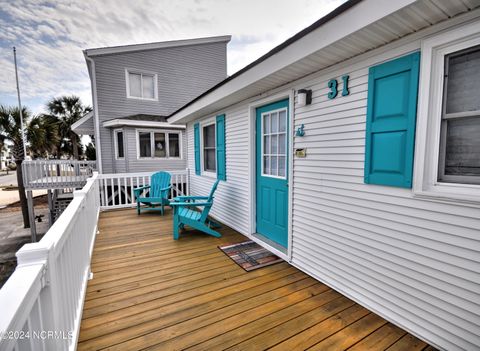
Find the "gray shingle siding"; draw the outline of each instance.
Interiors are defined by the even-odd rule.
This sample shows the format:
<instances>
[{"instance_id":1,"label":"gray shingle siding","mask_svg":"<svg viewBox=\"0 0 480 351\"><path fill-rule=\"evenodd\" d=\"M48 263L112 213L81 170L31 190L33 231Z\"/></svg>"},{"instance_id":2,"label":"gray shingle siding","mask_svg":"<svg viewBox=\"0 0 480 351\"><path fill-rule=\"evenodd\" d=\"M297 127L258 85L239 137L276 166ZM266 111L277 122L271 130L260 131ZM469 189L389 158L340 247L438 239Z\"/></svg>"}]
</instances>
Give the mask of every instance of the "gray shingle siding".
<instances>
[{"instance_id":1,"label":"gray shingle siding","mask_svg":"<svg viewBox=\"0 0 480 351\"><path fill-rule=\"evenodd\" d=\"M137 162L135 147L135 134L132 132L133 137L127 136L128 150L133 150L135 158L128 158L121 162L114 159L112 136L112 130L101 125L104 121L136 114L168 115L176 110L217 83L226 78L226 42L215 43L158 49L98 56L94 56L96 80L101 149L102 155L103 173L125 171L132 172L157 169L154 161L145 161ZM131 99L126 97L125 68L143 71L155 72L158 76L158 101ZM173 168L178 164L171 164Z\"/></svg>"}]
</instances>

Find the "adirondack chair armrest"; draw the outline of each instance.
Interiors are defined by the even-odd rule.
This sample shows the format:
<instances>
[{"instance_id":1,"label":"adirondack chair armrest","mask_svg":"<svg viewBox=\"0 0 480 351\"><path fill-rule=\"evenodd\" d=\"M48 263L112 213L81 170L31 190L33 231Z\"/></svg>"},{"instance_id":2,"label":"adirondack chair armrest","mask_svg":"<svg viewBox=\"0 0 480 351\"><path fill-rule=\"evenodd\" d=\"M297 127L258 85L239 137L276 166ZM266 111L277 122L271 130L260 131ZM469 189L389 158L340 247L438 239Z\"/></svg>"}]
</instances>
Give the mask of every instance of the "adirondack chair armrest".
<instances>
[{"instance_id":1,"label":"adirondack chair armrest","mask_svg":"<svg viewBox=\"0 0 480 351\"><path fill-rule=\"evenodd\" d=\"M134 188L134 192L136 198L137 197L140 195L140 192L146 189L148 189L152 186L148 185L147 186L137 187L139 188Z\"/></svg>"},{"instance_id":2,"label":"adirondack chair armrest","mask_svg":"<svg viewBox=\"0 0 480 351\"><path fill-rule=\"evenodd\" d=\"M200 202L196 203L184 202L172 202L171 201L170 206L186 207L197 206L209 206L213 205L213 202Z\"/></svg>"},{"instance_id":3,"label":"adirondack chair armrest","mask_svg":"<svg viewBox=\"0 0 480 351\"><path fill-rule=\"evenodd\" d=\"M172 185L170 185L164 188L160 189L160 191L166 191L171 189L172 187Z\"/></svg>"},{"instance_id":4,"label":"adirondack chair armrest","mask_svg":"<svg viewBox=\"0 0 480 351\"><path fill-rule=\"evenodd\" d=\"M206 196L179 196L174 198L175 201L185 202L191 200L195 201L196 200L206 200L210 197Z\"/></svg>"}]
</instances>

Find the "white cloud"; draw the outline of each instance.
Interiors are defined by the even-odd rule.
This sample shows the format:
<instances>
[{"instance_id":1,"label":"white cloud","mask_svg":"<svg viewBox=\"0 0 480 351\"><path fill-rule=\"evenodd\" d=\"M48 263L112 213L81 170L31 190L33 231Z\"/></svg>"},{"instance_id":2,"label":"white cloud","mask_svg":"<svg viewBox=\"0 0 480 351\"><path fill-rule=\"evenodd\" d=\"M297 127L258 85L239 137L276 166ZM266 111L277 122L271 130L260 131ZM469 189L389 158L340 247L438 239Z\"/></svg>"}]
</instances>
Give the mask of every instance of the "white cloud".
<instances>
[{"instance_id":1,"label":"white cloud","mask_svg":"<svg viewBox=\"0 0 480 351\"><path fill-rule=\"evenodd\" d=\"M15 45L18 51L19 73L23 99L27 103L31 101L47 101L50 97L65 94L78 94L84 102L91 104L90 85L82 50L87 48L192 38L205 36L231 34L233 38L228 49L228 73L233 73L341 4L345 0L299 0L293 1L257 0L204 0L166 1L144 0L140 1L118 0L95 1L91 0L58 1L46 0L12 0L3 2L0 11L0 79L0 98L10 99L15 96L15 79L11 46ZM31 106L37 113L40 107Z\"/></svg>"}]
</instances>

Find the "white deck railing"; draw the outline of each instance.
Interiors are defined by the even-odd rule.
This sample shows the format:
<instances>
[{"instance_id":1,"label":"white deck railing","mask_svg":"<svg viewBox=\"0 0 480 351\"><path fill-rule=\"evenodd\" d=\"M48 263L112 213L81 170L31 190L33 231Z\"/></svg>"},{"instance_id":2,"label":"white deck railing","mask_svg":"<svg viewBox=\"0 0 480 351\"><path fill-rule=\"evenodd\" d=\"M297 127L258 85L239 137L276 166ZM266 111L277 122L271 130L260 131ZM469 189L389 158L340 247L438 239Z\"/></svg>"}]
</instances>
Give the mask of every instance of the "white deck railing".
<instances>
[{"instance_id":1,"label":"white deck railing","mask_svg":"<svg viewBox=\"0 0 480 351\"><path fill-rule=\"evenodd\" d=\"M90 262L97 228L99 211L103 209L111 209L136 206L133 191L134 187L149 185L153 172L148 173L116 174L95 174L86 180L86 185L80 190L74 192L74 198L62 214L45 235L40 242L24 245L17 253L18 266L0 291L0 351L23 350L72 350L76 348L80 327L85 292L90 271ZM189 170L169 171L172 176L170 197L189 194Z\"/></svg>"},{"instance_id":2,"label":"white deck railing","mask_svg":"<svg viewBox=\"0 0 480 351\"><path fill-rule=\"evenodd\" d=\"M41 189L53 189L76 188L83 187L87 179L92 176L93 172L96 168L96 161L64 160L35 160L33 161L23 161L22 166L24 183L26 190Z\"/></svg>"},{"instance_id":3,"label":"white deck railing","mask_svg":"<svg viewBox=\"0 0 480 351\"><path fill-rule=\"evenodd\" d=\"M90 272L90 260L97 228L98 216L100 208L98 175L95 173L81 190L74 192L74 199L46 234L39 243L25 244L17 253L18 264L16 269L0 291L0 350L72 350L76 348L87 282Z\"/></svg>"},{"instance_id":4,"label":"white deck railing","mask_svg":"<svg viewBox=\"0 0 480 351\"><path fill-rule=\"evenodd\" d=\"M131 173L109 174L100 174L98 179L100 189L101 205L101 209L110 209L130 207L136 206L134 192L134 188L149 185L151 180L151 175L155 172L145 172L143 173ZM168 171L171 175L171 181L172 187L170 193L170 198L177 196L189 194L189 169L176 171Z\"/></svg>"}]
</instances>

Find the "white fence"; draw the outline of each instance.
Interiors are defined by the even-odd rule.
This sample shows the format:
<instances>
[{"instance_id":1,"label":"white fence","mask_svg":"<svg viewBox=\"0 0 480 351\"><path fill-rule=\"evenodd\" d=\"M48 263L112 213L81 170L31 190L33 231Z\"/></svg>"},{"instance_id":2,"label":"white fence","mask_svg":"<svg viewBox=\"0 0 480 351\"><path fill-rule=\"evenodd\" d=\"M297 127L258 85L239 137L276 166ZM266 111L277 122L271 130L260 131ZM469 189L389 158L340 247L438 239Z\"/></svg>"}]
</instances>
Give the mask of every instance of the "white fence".
<instances>
[{"instance_id":1,"label":"white fence","mask_svg":"<svg viewBox=\"0 0 480 351\"><path fill-rule=\"evenodd\" d=\"M25 188L28 190L39 189L57 189L83 187L87 179L92 176L93 172L96 168L96 161L64 160L35 160L33 161L26 161L22 162L22 169Z\"/></svg>"},{"instance_id":2,"label":"white fence","mask_svg":"<svg viewBox=\"0 0 480 351\"><path fill-rule=\"evenodd\" d=\"M132 207L136 205L134 193L134 188L145 186L150 184L152 172L146 172L144 173L132 173L110 174L100 174L98 180L100 189L101 209L110 209ZM168 171L171 175L171 181L172 187L170 193L170 198L177 196L189 194L189 169L177 171Z\"/></svg>"},{"instance_id":3,"label":"white fence","mask_svg":"<svg viewBox=\"0 0 480 351\"><path fill-rule=\"evenodd\" d=\"M17 253L18 265L15 271L0 291L0 350L72 350L76 348L87 282L90 272L90 262L97 226L100 205L98 176L95 172L80 191L74 191L74 199L46 234L39 243L25 244Z\"/></svg>"}]
</instances>

